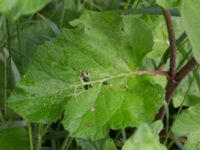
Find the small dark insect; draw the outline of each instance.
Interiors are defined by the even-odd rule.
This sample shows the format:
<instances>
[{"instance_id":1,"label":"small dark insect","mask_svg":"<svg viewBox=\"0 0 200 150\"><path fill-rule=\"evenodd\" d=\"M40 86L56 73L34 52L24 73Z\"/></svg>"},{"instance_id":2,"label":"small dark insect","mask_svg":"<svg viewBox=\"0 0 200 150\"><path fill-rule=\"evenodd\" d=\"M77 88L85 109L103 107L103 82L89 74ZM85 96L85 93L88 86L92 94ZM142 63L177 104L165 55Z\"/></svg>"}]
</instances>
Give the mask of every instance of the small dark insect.
<instances>
[{"instance_id":1,"label":"small dark insect","mask_svg":"<svg viewBox=\"0 0 200 150\"><path fill-rule=\"evenodd\" d=\"M102 84L104 85L108 85L108 82L107 81L103 81Z\"/></svg>"},{"instance_id":2,"label":"small dark insect","mask_svg":"<svg viewBox=\"0 0 200 150\"><path fill-rule=\"evenodd\" d=\"M84 82L89 82L90 81L89 77L89 73L85 71L82 71L81 73L81 77Z\"/></svg>"},{"instance_id":3,"label":"small dark insect","mask_svg":"<svg viewBox=\"0 0 200 150\"><path fill-rule=\"evenodd\" d=\"M84 83L85 82L89 82L90 81L89 74L88 72L84 71L81 72L81 77ZM86 90L92 87L91 84L85 84L84 86L84 90L85 88Z\"/></svg>"}]
</instances>

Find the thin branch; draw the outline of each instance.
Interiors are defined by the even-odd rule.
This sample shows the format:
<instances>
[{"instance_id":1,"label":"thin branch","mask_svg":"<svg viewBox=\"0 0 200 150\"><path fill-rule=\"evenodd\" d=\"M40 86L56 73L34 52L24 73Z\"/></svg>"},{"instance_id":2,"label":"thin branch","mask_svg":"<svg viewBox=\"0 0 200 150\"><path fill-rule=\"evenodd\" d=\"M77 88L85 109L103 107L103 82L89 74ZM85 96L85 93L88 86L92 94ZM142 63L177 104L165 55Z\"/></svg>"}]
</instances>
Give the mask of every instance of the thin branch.
<instances>
[{"instance_id":1,"label":"thin branch","mask_svg":"<svg viewBox=\"0 0 200 150\"><path fill-rule=\"evenodd\" d=\"M36 150L41 150L42 143L43 129L43 124L39 123L38 126L37 140Z\"/></svg>"},{"instance_id":2,"label":"thin branch","mask_svg":"<svg viewBox=\"0 0 200 150\"><path fill-rule=\"evenodd\" d=\"M42 14L38 12L37 15L39 17L43 20L47 20L47 18Z\"/></svg>"},{"instance_id":3,"label":"thin branch","mask_svg":"<svg viewBox=\"0 0 200 150\"><path fill-rule=\"evenodd\" d=\"M168 82L166 89L166 95L165 99L168 104L170 104L172 97L176 89L180 83L194 68L198 66L198 64L194 58L192 58L176 75L173 82ZM159 112L160 113L156 116L156 120L157 119L163 120L165 115L164 108L165 107L162 107Z\"/></svg>"},{"instance_id":4,"label":"thin branch","mask_svg":"<svg viewBox=\"0 0 200 150\"><path fill-rule=\"evenodd\" d=\"M176 74L175 80L178 82L180 82L182 80L183 80L184 77L190 72L198 65L197 61L193 58Z\"/></svg>"},{"instance_id":5,"label":"thin branch","mask_svg":"<svg viewBox=\"0 0 200 150\"><path fill-rule=\"evenodd\" d=\"M171 100L171 98L178 84L177 83L175 80L176 62L176 45L175 32L174 32L172 20L171 15L168 9L164 9L163 7L163 13L167 27L169 43L170 43L170 63L169 74L170 78L168 80L166 88L165 99L166 103L169 104ZM157 116L156 115L156 119L163 119L165 115L164 107L165 106L161 107Z\"/></svg>"},{"instance_id":6,"label":"thin branch","mask_svg":"<svg viewBox=\"0 0 200 150\"><path fill-rule=\"evenodd\" d=\"M163 13L167 27L169 39L170 47L170 68L169 72L171 80L171 81L174 80L176 68L176 45L175 32L174 32L172 20L170 12L168 9L164 9L163 7Z\"/></svg>"},{"instance_id":7,"label":"thin branch","mask_svg":"<svg viewBox=\"0 0 200 150\"><path fill-rule=\"evenodd\" d=\"M174 72L176 71L176 45L175 32L174 32L172 20L169 10L163 8L163 13L167 27L169 39L170 47L170 67L169 71L170 81L169 79L166 87L166 91L165 100L168 105L171 103L172 97L176 89L182 80L198 65L195 59L193 57L178 73ZM161 107L158 114L155 119L159 119L163 120L165 115L164 107Z\"/></svg>"},{"instance_id":8,"label":"thin branch","mask_svg":"<svg viewBox=\"0 0 200 150\"><path fill-rule=\"evenodd\" d=\"M28 128L29 142L30 150L33 150L33 140L32 131L31 122L28 122Z\"/></svg>"},{"instance_id":9,"label":"thin branch","mask_svg":"<svg viewBox=\"0 0 200 150\"><path fill-rule=\"evenodd\" d=\"M167 71L157 70L139 70L131 73L138 75L143 75L147 74L152 75L156 75L167 76L165 77L169 78L169 75Z\"/></svg>"}]
</instances>

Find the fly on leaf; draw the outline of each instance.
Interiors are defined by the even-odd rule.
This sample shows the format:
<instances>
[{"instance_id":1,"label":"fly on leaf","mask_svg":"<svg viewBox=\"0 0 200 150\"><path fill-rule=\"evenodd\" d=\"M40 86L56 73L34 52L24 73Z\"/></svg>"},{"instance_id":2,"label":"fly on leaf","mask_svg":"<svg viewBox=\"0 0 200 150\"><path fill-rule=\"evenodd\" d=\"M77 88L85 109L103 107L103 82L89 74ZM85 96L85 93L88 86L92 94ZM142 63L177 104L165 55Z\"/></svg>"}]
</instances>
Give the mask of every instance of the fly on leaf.
<instances>
[{"instance_id":1,"label":"fly on leaf","mask_svg":"<svg viewBox=\"0 0 200 150\"><path fill-rule=\"evenodd\" d=\"M81 74L81 78L83 82L90 82L89 73L86 71L82 71ZM85 84L84 87L84 89L88 90L88 89L92 87L91 84Z\"/></svg>"}]
</instances>

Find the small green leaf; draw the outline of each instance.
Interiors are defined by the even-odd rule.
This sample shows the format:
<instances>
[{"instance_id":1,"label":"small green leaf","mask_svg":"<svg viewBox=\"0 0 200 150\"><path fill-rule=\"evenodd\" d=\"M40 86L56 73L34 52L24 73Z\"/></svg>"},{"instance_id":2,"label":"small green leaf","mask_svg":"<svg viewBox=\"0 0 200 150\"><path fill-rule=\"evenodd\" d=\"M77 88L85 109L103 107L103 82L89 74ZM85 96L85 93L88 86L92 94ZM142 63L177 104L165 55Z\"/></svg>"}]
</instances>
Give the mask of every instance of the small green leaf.
<instances>
[{"instance_id":1,"label":"small green leaf","mask_svg":"<svg viewBox=\"0 0 200 150\"><path fill-rule=\"evenodd\" d=\"M163 124L161 120L157 120L159 121L156 121L150 124L149 127L150 127L152 132L155 136L157 140L159 140L159 136L158 136L160 132L163 128Z\"/></svg>"},{"instance_id":2,"label":"small green leaf","mask_svg":"<svg viewBox=\"0 0 200 150\"><path fill-rule=\"evenodd\" d=\"M139 126L135 134L130 138L126 141L122 149L123 150L167 150L165 146L161 144L160 144L158 135L163 126L161 121L157 121L150 126L146 124L143 124Z\"/></svg>"},{"instance_id":3,"label":"small green leaf","mask_svg":"<svg viewBox=\"0 0 200 150\"><path fill-rule=\"evenodd\" d=\"M188 109L183 111L180 116L176 119L173 125L173 126L172 130L175 136L178 137L182 136L187 137L187 141L185 147L186 150L190 150L193 149L195 150L200 148L199 146L200 140L200 125L199 127L200 121L199 117L200 111L200 106L199 104L194 106Z\"/></svg>"},{"instance_id":4,"label":"small green leaf","mask_svg":"<svg viewBox=\"0 0 200 150\"><path fill-rule=\"evenodd\" d=\"M1 0L0 3L0 12L5 14L9 16L14 19L16 19L22 15L26 15L31 14L37 11L46 5L46 4L50 2L52 0Z\"/></svg>"},{"instance_id":5,"label":"small green leaf","mask_svg":"<svg viewBox=\"0 0 200 150\"><path fill-rule=\"evenodd\" d=\"M104 138L110 129L117 129L129 126L137 126L145 122L151 122L160 107L163 103L164 97L164 90L160 85L155 82L155 78L149 75L137 76L134 72L142 65L144 56L152 49L153 43L152 34L148 27L142 21L137 19L132 16L120 16L114 13L109 12L105 13L85 12L81 18L71 23L77 28L73 29L64 29L60 37L46 44L38 49L37 53L31 63L24 77L21 81L18 87L12 94L8 102L10 107L26 119L35 122L47 123L55 120L59 118L61 113L65 110L63 122L64 127L70 132L71 136L94 139Z\"/></svg>"},{"instance_id":6,"label":"small green leaf","mask_svg":"<svg viewBox=\"0 0 200 150\"><path fill-rule=\"evenodd\" d=\"M117 150L117 149L113 140L109 138L108 138L101 140L97 141L93 141L80 139L76 139L77 144L80 146L81 146L81 150Z\"/></svg>"},{"instance_id":7,"label":"small green leaf","mask_svg":"<svg viewBox=\"0 0 200 150\"><path fill-rule=\"evenodd\" d=\"M5 150L27 150L28 144L28 139L27 141L28 137L26 131L24 128L18 128L16 129L11 129L1 130L0 133L0 149Z\"/></svg>"},{"instance_id":8,"label":"small green leaf","mask_svg":"<svg viewBox=\"0 0 200 150\"><path fill-rule=\"evenodd\" d=\"M200 44L199 40L200 36L200 32L199 28L200 24L200 14L199 16L200 1L198 0L185 0L182 2L181 13L182 18L183 22L183 25L186 31L190 42L192 47L192 51L193 55L198 62L200 63Z\"/></svg>"}]
</instances>

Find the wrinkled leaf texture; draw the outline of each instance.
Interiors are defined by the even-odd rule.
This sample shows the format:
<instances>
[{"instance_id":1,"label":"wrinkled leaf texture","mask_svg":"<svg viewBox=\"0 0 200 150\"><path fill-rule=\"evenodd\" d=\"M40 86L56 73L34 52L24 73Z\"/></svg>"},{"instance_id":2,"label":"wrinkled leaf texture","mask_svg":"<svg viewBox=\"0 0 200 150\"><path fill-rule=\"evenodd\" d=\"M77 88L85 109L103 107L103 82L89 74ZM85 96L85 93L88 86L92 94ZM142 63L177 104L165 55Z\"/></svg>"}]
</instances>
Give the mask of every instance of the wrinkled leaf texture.
<instances>
[{"instance_id":1,"label":"wrinkled leaf texture","mask_svg":"<svg viewBox=\"0 0 200 150\"><path fill-rule=\"evenodd\" d=\"M47 123L57 120L64 111L64 118L62 122L65 128L70 132L71 136L95 140L104 138L110 129L117 129L129 126L137 126L145 122L151 122L160 107L163 103L164 97L164 91L162 87L155 83L151 75L145 75L141 76L135 75L135 71L141 66L144 56L152 49L153 43L152 33L145 23L131 15L127 16L121 16L111 12L100 13L87 11L78 19L72 22L74 29L64 29L59 37L52 41L45 44L39 48L26 73L19 85L9 98L9 106L26 119L35 122ZM87 78L88 82L84 82L82 78Z\"/></svg>"}]
</instances>

